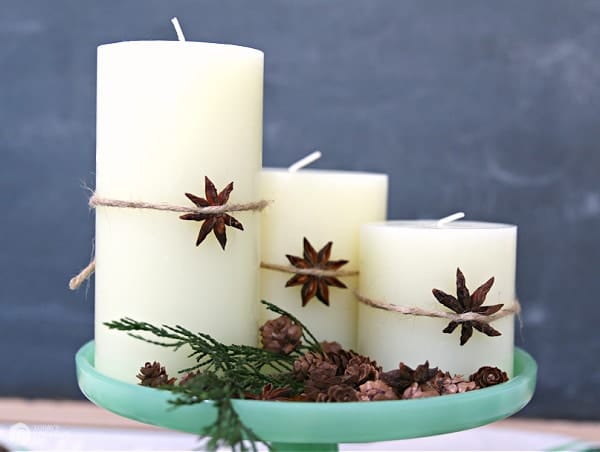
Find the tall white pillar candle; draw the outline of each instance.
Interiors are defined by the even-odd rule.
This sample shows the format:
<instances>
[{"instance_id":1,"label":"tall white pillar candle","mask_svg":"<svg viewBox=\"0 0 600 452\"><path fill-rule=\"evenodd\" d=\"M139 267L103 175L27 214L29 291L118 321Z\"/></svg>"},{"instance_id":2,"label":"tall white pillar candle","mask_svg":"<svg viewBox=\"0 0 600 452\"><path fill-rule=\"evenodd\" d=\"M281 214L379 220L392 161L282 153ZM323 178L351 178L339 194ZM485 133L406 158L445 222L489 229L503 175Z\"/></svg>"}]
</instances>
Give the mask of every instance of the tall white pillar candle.
<instances>
[{"instance_id":1,"label":"tall white pillar candle","mask_svg":"<svg viewBox=\"0 0 600 452\"><path fill-rule=\"evenodd\" d=\"M228 202L241 203L259 200L258 179L261 163L262 129L263 55L261 51L237 46L192 42L149 41L108 44L98 47L97 147L96 186L97 196L107 198L195 207L186 196L186 192L205 198L205 176L210 177L219 192L232 181L235 185ZM96 212L96 274L95 365L99 371L121 380L135 381L136 371L147 361L160 361L171 374L191 364L184 349L176 352L132 339L122 332L109 330L103 323L126 316L156 324L181 325L193 331L208 333L227 343L255 344L258 312L259 214L245 211L231 214L243 224L244 231L228 228L226 250L222 249L212 233L198 247L195 242L202 222L180 220L178 213L97 206Z\"/></svg>"},{"instance_id":2,"label":"tall white pillar candle","mask_svg":"<svg viewBox=\"0 0 600 452\"><path fill-rule=\"evenodd\" d=\"M456 297L456 271L459 267L466 279L466 286L472 293L492 276L496 279L483 304L485 306L503 303L505 308L513 306L515 298L516 241L517 229L514 225L460 221L441 226L435 221L392 221L383 223L363 225L361 229L360 273L359 292L364 297L394 305L416 307L427 310L452 312L436 300L432 293L434 287ZM430 364L454 373L468 375L484 365L496 366L507 372L512 373L514 338L514 314L491 322L491 326L501 332L501 336L489 337L475 330L466 344L460 345L461 325L451 335L441 332L450 322L444 319L414 316L381 310L362 304L359 308L358 349L379 362L386 370L397 368L400 361L413 367L429 359Z\"/></svg>"},{"instance_id":3,"label":"tall white pillar candle","mask_svg":"<svg viewBox=\"0 0 600 452\"><path fill-rule=\"evenodd\" d=\"M362 223L385 220L387 201L387 174L315 170L301 170L294 173L284 169L264 169L261 178L261 198L275 201L262 213L261 260L267 264L290 265L285 255L303 257L303 238L307 238L317 252L331 241L331 260L349 260L338 270L347 271L358 270L359 228ZM322 340L337 341L346 347L353 348L355 344L357 302L353 294L357 284L356 275L337 278L347 285L346 289L329 286L329 307L315 297L302 307L301 286L286 287L286 282L294 275L263 268L261 274L261 298L277 305L296 316L309 327L316 337ZM263 321L273 316L264 311Z\"/></svg>"}]
</instances>

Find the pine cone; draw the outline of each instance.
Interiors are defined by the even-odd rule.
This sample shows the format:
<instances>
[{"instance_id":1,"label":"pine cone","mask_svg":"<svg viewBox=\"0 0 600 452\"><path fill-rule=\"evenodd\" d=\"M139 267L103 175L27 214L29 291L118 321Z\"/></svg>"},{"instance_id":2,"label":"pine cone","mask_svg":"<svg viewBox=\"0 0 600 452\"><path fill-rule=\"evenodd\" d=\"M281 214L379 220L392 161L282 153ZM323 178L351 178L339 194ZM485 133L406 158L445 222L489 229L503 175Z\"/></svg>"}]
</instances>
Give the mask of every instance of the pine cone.
<instances>
[{"instance_id":1,"label":"pine cone","mask_svg":"<svg viewBox=\"0 0 600 452\"><path fill-rule=\"evenodd\" d=\"M398 398L393 389L381 380L377 380L373 381L368 381L359 387L359 399L362 401L395 400L399 399Z\"/></svg>"},{"instance_id":2,"label":"pine cone","mask_svg":"<svg viewBox=\"0 0 600 452\"><path fill-rule=\"evenodd\" d=\"M404 391L401 398L404 399L414 399L431 397L436 396L440 396L440 393L432 386L428 383L421 384L414 382L407 388Z\"/></svg>"},{"instance_id":3,"label":"pine cone","mask_svg":"<svg viewBox=\"0 0 600 452\"><path fill-rule=\"evenodd\" d=\"M332 386L341 383L341 377L337 375L338 369L337 365L325 359L320 354L308 353L302 358L296 361L303 368L307 368L304 379L304 392L308 400L317 401L328 401L327 391ZM297 377L303 375L299 371Z\"/></svg>"},{"instance_id":4,"label":"pine cone","mask_svg":"<svg viewBox=\"0 0 600 452\"><path fill-rule=\"evenodd\" d=\"M316 402L327 402L327 391L328 387L323 388L315 386L311 380L305 381L303 394L306 400Z\"/></svg>"},{"instance_id":5,"label":"pine cone","mask_svg":"<svg viewBox=\"0 0 600 452\"><path fill-rule=\"evenodd\" d=\"M140 373L136 376L140 381L139 385L153 387L157 387L165 385L171 385L175 382L176 378L169 378L164 367L161 367L160 363L156 362L151 363L147 361L144 366L140 368Z\"/></svg>"},{"instance_id":6,"label":"pine cone","mask_svg":"<svg viewBox=\"0 0 600 452\"><path fill-rule=\"evenodd\" d=\"M380 379L393 388L399 396L403 394L406 389L414 383L421 384L425 383L435 377L438 372L438 367L430 369L428 360L423 364L417 366L415 370L401 362L398 369L382 373L381 372Z\"/></svg>"},{"instance_id":7,"label":"pine cone","mask_svg":"<svg viewBox=\"0 0 600 452\"><path fill-rule=\"evenodd\" d=\"M443 395L467 392L478 388L474 381L465 381L461 375L456 375L452 377L449 372L443 373L439 372L434 379L435 383L434 386L442 396Z\"/></svg>"},{"instance_id":8,"label":"pine cone","mask_svg":"<svg viewBox=\"0 0 600 452\"><path fill-rule=\"evenodd\" d=\"M325 353L326 359L337 366L337 375L343 375L347 366L348 362L356 355L353 351L348 351L341 349L337 351L332 351Z\"/></svg>"},{"instance_id":9,"label":"pine cone","mask_svg":"<svg viewBox=\"0 0 600 452\"><path fill-rule=\"evenodd\" d=\"M328 353L337 353L341 351L342 349L342 345L335 341L330 342L326 341L324 341L320 343L322 351L327 354Z\"/></svg>"},{"instance_id":10,"label":"pine cone","mask_svg":"<svg viewBox=\"0 0 600 452\"><path fill-rule=\"evenodd\" d=\"M247 399L256 400L263 400L278 401L289 400L292 392L291 388L285 387L274 388L272 384L268 383L269 384L264 385L262 389L260 394L254 394L249 392L245 392L243 396Z\"/></svg>"},{"instance_id":11,"label":"pine cone","mask_svg":"<svg viewBox=\"0 0 600 452\"><path fill-rule=\"evenodd\" d=\"M350 402L359 400L358 393L352 386L343 384L330 386L327 392L326 400L318 400L316 401L339 402Z\"/></svg>"},{"instance_id":12,"label":"pine cone","mask_svg":"<svg viewBox=\"0 0 600 452\"><path fill-rule=\"evenodd\" d=\"M347 384L358 386L369 380L377 380L382 369L378 366L376 362L372 361L368 357L356 354L348 362L345 369L343 377L343 381Z\"/></svg>"},{"instance_id":13,"label":"pine cone","mask_svg":"<svg viewBox=\"0 0 600 452\"><path fill-rule=\"evenodd\" d=\"M340 379L337 375L337 366L334 364L327 361L322 361L311 368L308 374L308 381L310 381L312 385L318 388L324 389L334 384L340 383Z\"/></svg>"},{"instance_id":14,"label":"pine cone","mask_svg":"<svg viewBox=\"0 0 600 452\"><path fill-rule=\"evenodd\" d=\"M294 361L294 368L293 372L295 376L299 381L303 381L307 378L309 373L312 368L318 365L325 360L324 356L322 354L314 352L308 352Z\"/></svg>"},{"instance_id":15,"label":"pine cone","mask_svg":"<svg viewBox=\"0 0 600 452\"><path fill-rule=\"evenodd\" d=\"M297 379L304 382L304 393L309 400L320 401L330 401L329 389L334 386L351 386L354 391L358 386L368 380L376 380L381 370L377 364L365 356L339 348L334 345L324 353L308 352L294 362L294 374Z\"/></svg>"},{"instance_id":16,"label":"pine cone","mask_svg":"<svg viewBox=\"0 0 600 452\"><path fill-rule=\"evenodd\" d=\"M281 316L275 319L267 321L260 329L263 348L274 353L288 354L295 350L301 343L302 328L296 324L287 316Z\"/></svg>"},{"instance_id":17,"label":"pine cone","mask_svg":"<svg viewBox=\"0 0 600 452\"><path fill-rule=\"evenodd\" d=\"M469 378L470 381L475 382L475 384L481 388L491 386L505 382L509 380L507 373L503 371L496 367L484 366L479 369L476 373L472 374Z\"/></svg>"}]
</instances>

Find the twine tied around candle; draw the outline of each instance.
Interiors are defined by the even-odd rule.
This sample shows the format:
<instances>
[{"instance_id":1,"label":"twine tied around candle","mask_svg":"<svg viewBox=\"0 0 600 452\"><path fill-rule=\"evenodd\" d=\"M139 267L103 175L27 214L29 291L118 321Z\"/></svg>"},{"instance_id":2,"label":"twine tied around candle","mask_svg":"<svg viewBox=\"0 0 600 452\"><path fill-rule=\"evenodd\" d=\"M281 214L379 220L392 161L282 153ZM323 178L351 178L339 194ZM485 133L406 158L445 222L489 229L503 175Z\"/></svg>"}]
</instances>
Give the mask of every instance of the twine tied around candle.
<instances>
[{"instance_id":1,"label":"twine tied around candle","mask_svg":"<svg viewBox=\"0 0 600 452\"><path fill-rule=\"evenodd\" d=\"M429 310L413 306L400 306L373 299L366 297L355 291L354 294L359 301L364 304L373 308L413 316L418 316L444 319L458 323L462 323L472 321L487 323L515 314L519 315L521 311L521 305L516 298L511 306L502 309L495 314L488 316L472 312L468 312L459 314L453 312Z\"/></svg>"},{"instance_id":2,"label":"twine tied around candle","mask_svg":"<svg viewBox=\"0 0 600 452\"><path fill-rule=\"evenodd\" d=\"M168 211L180 213L197 213L212 214L216 215L228 212L241 211L261 211L273 201L262 200L254 202L235 204L230 204L202 207L185 207L173 205L165 203L153 203L138 201L128 201L118 200L100 197L94 193L89 200L89 206L93 208L99 206L123 208L144 209L163 211Z\"/></svg>"},{"instance_id":3,"label":"twine tied around candle","mask_svg":"<svg viewBox=\"0 0 600 452\"><path fill-rule=\"evenodd\" d=\"M355 270L328 270L317 268L302 268L289 265L283 265L260 262L260 268L267 269L286 273L307 275L312 276L333 277L356 276L360 273Z\"/></svg>"},{"instance_id":4,"label":"twine tied around candle","mask_svg":"<svg viewBox=\"0 0 600 452\"><path fill-rule=\"evenodd\" d=\"M113 199L101 197L94 192L89 200L89 207L94 208L99 206L108 207L138 209L144 209L182 213L196 213L217 215L229 212L244 211L261 211L269 205L273 201L263 200L254 202L242 203L234 203L221 205L202 207L185 207L163 203L153 203L141 201L129 201ZM94 257L88 265L69 281L69 288L74 291L95 272L96 263Z\"/></svg>"}]
</instances>

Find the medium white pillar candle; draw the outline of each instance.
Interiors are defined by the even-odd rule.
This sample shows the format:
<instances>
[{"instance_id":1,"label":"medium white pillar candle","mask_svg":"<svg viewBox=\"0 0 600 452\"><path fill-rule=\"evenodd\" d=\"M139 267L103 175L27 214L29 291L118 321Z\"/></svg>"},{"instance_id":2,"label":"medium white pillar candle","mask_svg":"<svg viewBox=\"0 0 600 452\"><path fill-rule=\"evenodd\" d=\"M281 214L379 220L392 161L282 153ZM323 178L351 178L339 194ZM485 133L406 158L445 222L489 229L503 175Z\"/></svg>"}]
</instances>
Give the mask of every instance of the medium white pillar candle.
<instances>
[{"instance_id":1,"label":"medium white pillar candle","mask_svg":"<svg viewBox=\"0 0 600 452\"><path fill-rule=\"evenodd\" d=\"M331 260L349 260L347 264L341 267L342 271L358 270L359 226L363 223L386 219L388 175L369 173L317 170L302 170L290 173L287 169L264 169L261 178L261 198L275 201L262 214L261 258L266 264L291 265L285 255L303 256L303 237L307 239L317 251L332 241ZM348 288L329 287L329 307L315 297L302 307L301 286L286 287L286 282L294 275L263 268L261 274L261 298L277 305L296 316L309 327L318 339L339 342L346 347L353 348L355 344L357 302L353 294L357 284L357 276L338 277ZM264 311L263 321L274 316Z\"/></svg>"},{"instance_id":2,"label":"medium white pillar candle","mask_svg":"<svg viewBox=\"0 0 600 452\"><path fill-rule=\"evenodd\" d=\"M471 294L492 276L496 278L482 306L504 303L504 309L513 306L515 298L516 241L517 229L515 225L461 221L440 226L436 221L392 221L383 223L363 225L361 229L359 291L362 296L394 305L416 307L428 310L452 312L436 300L431 289L438 289L456 297L456 269L461 268ZM496 366L511 374L513 366L514 331L514 314L491 322L491 326L501 332L501 336L489 337L476 330L465 345L460 345L461 325L451 335L441 332L450 322L444 319L413 316L378 309L362 304L359 308L358 350L377 360L387 370L397 368L400 361L413 367L428 360L432 366L467 376L483 365Z\"/></svg>"},{"instance_id":3,"label":"medium white pillar candle","mask_svg":"<svg viewBox=\"0 0 600 452\"><path fill-rule=\"evenodd\" d=\"M205 176L210 177L218 191L234 181L229 203L258 201L258 178L261 165L262 131L263 53L257 50L237 46L194 42L176 42L151 41L108 44L98 47L97 147L96 190L99 197L196 207L185 196L186 191L205 199ZM226 343L255 344L257 335L259 259L259 213L234 211L232 215L243 224L243 231L227 227L227 245L224 251L212 233L196 248L196 240L202 222L180 220L178 213L98 206L96 210L96 274L95 365L99 371L122 380L135 381L136 371L147 361L159 360L171 375L191 364L184 349L177 353L130 338L125 333L110 330L102 323L126 316L156 324L181 325L193 331L208 333Z\"/></svg>"}]
</instances>

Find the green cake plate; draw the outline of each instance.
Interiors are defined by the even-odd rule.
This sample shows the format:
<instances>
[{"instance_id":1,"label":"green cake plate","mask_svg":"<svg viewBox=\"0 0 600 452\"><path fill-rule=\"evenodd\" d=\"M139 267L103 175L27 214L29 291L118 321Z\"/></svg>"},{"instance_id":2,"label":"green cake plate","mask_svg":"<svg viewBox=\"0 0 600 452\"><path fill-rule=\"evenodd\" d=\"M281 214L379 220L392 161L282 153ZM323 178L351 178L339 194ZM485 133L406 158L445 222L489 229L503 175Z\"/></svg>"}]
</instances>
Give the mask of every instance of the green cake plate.
<instances>
[{"instance_id":1,"label":"green cake plate","mask_svg":"<svg viewBox=\"0 0 600 452\"><path fill-rule=\"evenodd\" d=\"M331 403L287 402L237 400L233 403L243 422L264 440L269 442L279 451L304 451L309 450L336 451L338 443L359 443L414 438L459 431L487 424L507 417L521 410L532 398L536 384L537 365L529 354L519 348L515 349L514 376L510 381L499 385L466 393L422 399L394 401ZM178 431L199 434L204 427L213 423L216 417L216 410L210 401L190 406L173 407L168 401L175 397L172 393L116 380L100 373L94 367L94 341L89 341L76 354L77 379L81 390L90 401L108 410L127 418Z\"/></svg>"}]
</instances>

